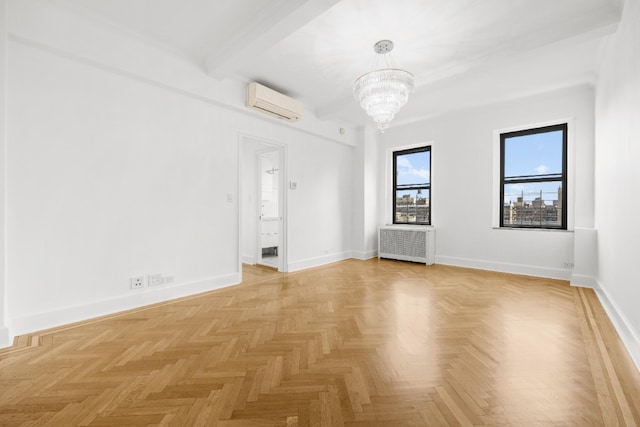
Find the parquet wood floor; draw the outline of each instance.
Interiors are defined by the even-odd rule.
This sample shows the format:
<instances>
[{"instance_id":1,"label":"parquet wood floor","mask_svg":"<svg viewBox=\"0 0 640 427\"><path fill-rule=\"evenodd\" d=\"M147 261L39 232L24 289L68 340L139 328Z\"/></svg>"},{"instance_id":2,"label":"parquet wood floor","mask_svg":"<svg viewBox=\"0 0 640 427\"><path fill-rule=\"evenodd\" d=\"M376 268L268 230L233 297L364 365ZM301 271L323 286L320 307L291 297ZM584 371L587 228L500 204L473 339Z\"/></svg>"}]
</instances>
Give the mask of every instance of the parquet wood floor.
<instances>
[{"instance_id":1,"label":"parquet wood floor","mask_svg":"<svg viewBox=\"0 0 640 427\"><path fill-rule=\"evenodd\" d=\"M241 285L104 318L17 338L14 346L0 352L0 426L122 426L127 425L226 426L629 426L640 425L640 378L592 290L572 288L566 282L436 265L432 266L376 259L367 261L350 260L287 275L259 267L246 267Z\"/></svg>"}]
</instances>

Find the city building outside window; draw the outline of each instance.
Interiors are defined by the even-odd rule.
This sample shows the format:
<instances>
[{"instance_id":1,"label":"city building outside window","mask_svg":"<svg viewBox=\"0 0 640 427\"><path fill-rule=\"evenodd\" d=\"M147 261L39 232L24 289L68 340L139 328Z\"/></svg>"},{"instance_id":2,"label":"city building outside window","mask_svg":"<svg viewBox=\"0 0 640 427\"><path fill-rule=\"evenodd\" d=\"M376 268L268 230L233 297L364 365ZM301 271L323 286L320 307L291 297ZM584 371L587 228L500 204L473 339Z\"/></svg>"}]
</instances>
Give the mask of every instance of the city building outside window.
<instances>
[{"instance_id":1,"label":"city building outside window","mask_svg":"<svg viewBox=\"0 0 640 427\"><path fill-rule=\"evenodd\" d=\"M431 146L426 146L393 152L393 224L402 224L431 225L431 186L430 182L431 172Z\"/></svg>"},{"instance_id":2,"label":"city building outside window","mask_svg":"<svg viewBox=\"0 0 640 427\"><path fill-rule=\"evenodd\" d=\"M501 176L500 185L501 196L500 227L517 228L567 229L567 123L506 133L500 135Z\"/></svg>"}]
</instances>

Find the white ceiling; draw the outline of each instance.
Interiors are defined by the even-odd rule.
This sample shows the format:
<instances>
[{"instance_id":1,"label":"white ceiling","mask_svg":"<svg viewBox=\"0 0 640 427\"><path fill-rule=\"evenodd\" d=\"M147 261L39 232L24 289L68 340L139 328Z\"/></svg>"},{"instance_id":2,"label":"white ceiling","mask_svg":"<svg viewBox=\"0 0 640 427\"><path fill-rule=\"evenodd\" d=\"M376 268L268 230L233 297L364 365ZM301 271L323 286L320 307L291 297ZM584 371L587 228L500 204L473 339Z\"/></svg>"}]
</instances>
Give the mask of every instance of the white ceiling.
<instances>
[{"instance_id":1,"label":"white ceiling","mask_svg":"<svg viewBox=\"0 0 640 427\"><path fill-rule=\"evenodd\" d=\"M396 44L392 56L397 66L413 73L416 78L416 89L408 104L396 117L395 123L411 121L457 109L595 80L597 50L601 38L615 30L624 0L259 0L45 0L62 7L70 8L178 53L199 64L213 78L226 78L261 82L298 99L322 119L337 119L356 124L367 124L369 120L353 99L352 84L357 77L369 71L374 59L373 44L382 39L390 39Z\"/></svg>"}]
</instances>

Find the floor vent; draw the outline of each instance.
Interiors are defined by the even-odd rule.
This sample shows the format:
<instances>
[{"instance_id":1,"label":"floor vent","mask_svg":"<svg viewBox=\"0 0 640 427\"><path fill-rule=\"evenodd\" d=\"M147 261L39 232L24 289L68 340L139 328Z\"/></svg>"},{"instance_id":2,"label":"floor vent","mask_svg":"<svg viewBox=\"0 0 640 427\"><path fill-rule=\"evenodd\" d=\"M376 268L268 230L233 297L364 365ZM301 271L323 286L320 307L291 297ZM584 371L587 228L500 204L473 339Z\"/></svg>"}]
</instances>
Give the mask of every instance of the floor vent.
<instances>
[{"instance_id":1,"label":"floor vent","mask_svg":"<svg viewBox=\"0 0 640 427\"><path fill-rule=\"evenodd\" d=\"M434 264L435 260L435 228L430 226L397 226L389 226L379 227L378 244L378 257L392 259L424 263L428 265Z\"/></svg>"}]
</instances>

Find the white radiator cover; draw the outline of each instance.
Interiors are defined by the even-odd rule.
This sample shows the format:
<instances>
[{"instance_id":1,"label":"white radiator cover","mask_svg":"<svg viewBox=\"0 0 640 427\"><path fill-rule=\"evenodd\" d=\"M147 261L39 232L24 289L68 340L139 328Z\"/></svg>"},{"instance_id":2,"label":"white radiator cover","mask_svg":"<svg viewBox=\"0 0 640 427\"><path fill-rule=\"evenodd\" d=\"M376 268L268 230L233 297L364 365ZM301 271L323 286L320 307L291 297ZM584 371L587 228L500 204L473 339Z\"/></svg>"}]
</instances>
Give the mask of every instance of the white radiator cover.
<instances>
[{"instance_id":1,"label":"white radiator cover","mask_svg":"<svg viewBox=\"0 0 640 427\"><path fill-rule=\"evenodd\" d=\"M424 263L431 266L435 261L435 228L431 226L412 226L395 225L379 227L378 240L378 257Z\"/></svg>"}]
</instances>

